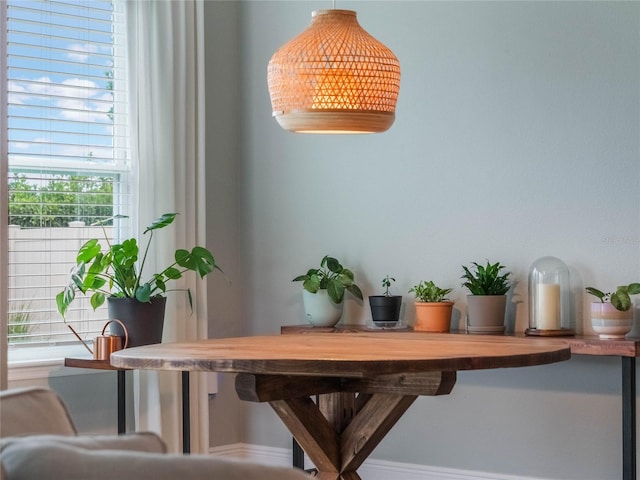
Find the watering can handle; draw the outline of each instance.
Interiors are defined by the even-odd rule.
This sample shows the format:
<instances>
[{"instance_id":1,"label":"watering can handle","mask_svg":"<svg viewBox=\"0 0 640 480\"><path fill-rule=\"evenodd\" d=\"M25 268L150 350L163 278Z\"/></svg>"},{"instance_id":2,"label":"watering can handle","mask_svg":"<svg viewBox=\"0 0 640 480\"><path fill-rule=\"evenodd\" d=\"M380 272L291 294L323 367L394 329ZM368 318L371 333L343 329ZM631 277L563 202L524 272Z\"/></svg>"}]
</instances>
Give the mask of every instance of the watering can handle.
<instances>
[{"instance_id":1,"label":"watering can handle","mask_svg":"<svg viewBox=\"0 0 640 480\"><path fill-rule=\"evenodd\" d=\"M110 319L104 326L101 335L104 335L106 328L109 324L113 322L117 322L123 329L125 333L125 343L123 348L126 349L128 345L128 340L129 338L127 329L123 322L117 319Z\"/></svg>"}]
</instances>

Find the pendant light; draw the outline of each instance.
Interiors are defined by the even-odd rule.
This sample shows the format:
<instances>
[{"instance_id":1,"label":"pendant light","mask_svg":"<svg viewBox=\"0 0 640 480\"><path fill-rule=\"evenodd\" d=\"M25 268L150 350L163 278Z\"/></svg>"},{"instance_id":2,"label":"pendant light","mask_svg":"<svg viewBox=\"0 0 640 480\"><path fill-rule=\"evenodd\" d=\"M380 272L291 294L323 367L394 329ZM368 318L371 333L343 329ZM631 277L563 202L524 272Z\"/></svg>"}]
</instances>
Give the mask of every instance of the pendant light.
<instances>
[{"instance_id":1,"label":"pendant light","mask_svg":"<svg viewBox=\"0 0 640 480\"><path fill-rule=\"evenodd\" d=\"M311 26L298 36L281 47L273 56L268 65L268 84L274 116L284 130L302 133L376 133L385 131L393 124L400 83L400 65L394 53L359 26L355 11L331 9L313 11Z\"/></svg>"}]
</instances>

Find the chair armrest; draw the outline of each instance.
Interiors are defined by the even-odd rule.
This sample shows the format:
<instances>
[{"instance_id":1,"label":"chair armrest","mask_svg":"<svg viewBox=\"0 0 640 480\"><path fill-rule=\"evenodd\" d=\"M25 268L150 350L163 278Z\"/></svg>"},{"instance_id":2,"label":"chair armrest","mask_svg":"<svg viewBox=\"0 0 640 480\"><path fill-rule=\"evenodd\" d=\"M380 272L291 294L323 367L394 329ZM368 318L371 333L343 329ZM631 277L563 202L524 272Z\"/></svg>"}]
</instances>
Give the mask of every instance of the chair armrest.
<instances>
[{"instance_id":1,"label":"chair armrest","mask_svg":"<svg viewBox=\"0 0 640 480\"><path fill-rule=\"evenodd\" d=\"M233 480L308 480L308 476L303 471L290 468L266 466L202 455L182 456L184 455L110 450L90 450L48 441L41 441L28 444L12 443L2 449L2 465L5 476L4 480L29 480L37 478L46 478L50 480L111 480L115 478L119 480Z\"/></svg>"}]
</instances>

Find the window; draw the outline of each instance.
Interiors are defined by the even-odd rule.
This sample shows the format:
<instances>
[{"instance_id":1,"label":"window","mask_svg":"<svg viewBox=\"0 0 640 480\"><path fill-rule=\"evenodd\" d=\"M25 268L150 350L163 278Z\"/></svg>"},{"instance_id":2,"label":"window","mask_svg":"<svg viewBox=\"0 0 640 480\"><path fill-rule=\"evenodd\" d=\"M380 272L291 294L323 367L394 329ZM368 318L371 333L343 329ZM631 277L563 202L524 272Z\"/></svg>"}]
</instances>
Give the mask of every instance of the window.
<instances>
[{"instance_id":1,"label":"window","mask_svg":"<svg viewBox=\"0 0 640 480\"><path fill-rule=\"evenodd\" d=\"M76 340L55 308L55 296L66 284L79 247L90 238L103 238L105 232L112 241L128 234L126 221L108 222L106 228L91 225L117 214L128 215L131 195L131 167L128 157L124 5L118 0L9 0L1 5L6 9L6 30L3 34L7 57L6 70L9 228L8 277L8 342L11 347L67 344ZM87 299L79 295L67 315L67 320L82 337L92 339L106 321L106 310L93 311Z\"/></svg>"}]
</instances>

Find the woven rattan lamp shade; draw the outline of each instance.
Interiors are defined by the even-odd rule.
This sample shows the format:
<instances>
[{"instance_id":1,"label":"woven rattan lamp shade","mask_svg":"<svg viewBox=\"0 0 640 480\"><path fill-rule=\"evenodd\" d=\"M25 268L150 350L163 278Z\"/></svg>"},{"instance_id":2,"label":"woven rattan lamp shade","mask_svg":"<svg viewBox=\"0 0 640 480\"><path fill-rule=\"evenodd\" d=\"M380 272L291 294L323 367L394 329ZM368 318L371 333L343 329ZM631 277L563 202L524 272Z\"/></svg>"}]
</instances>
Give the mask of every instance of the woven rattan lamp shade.
<instances>
[{"instance_id":1,"label":"woven rattan lamp shade","mask_svg":"<svg viewBox=\"0 0 640 480\"><path fill-rule=\"evenodd\" d=\"M373 133L385 131L393 124L400 83L400 65L394 53L359 26L354 10L314 10L310 27L278 50L271 59L268 66L268 83L274 117L285 130L303 133Z\"/></svg>"}]
</instances>

